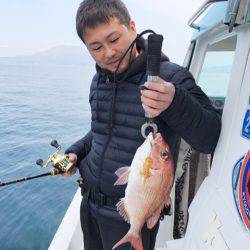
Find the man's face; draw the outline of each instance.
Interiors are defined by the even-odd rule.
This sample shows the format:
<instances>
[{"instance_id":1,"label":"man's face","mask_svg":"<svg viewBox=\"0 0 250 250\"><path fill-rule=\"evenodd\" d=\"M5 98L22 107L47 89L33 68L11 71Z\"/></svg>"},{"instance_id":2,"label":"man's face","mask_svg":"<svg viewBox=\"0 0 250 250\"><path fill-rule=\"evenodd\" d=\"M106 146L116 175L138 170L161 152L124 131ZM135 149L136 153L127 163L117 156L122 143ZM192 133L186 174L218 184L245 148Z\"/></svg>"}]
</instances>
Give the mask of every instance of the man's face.
<instances>
[{"instance_id":1,"label":"man's face","mask_svg":"<svg viewBox=\"0 0 250 250\"><path fill-rule=\"evenodd\" d=\"M114 17L110 19L109 23L100 24L93 28L86 28L83 38L88 49L91 55L98 65L103 69L109 70L111 72L115 71L121 58L124 54L137 35L135 25L133 21L131 21L129 29L126 25L120 23L118 19ZM128 66L130 51L123 60L119 67L118 73L123 72ZM134 49L132 54L132 58L136 56L136 49Z\"/></svg>"}]
</instances>

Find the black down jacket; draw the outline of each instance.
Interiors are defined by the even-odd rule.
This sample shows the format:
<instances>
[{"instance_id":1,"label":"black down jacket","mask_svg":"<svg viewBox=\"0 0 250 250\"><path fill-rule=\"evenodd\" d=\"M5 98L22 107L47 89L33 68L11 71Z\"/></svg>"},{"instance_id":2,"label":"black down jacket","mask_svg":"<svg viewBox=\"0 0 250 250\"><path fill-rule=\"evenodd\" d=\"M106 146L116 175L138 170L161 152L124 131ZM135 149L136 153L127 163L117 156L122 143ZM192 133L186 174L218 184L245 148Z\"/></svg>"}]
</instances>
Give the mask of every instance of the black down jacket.
<instances>
[{"instance_id":1,"label":"black down jacket","mask_svg":"<svg viewBox=\"0 0 250 250\"><path fill-rule=\"evenodd\" d=\"M145 115L141 101L140 86L146 82L146 47L145 42L140 41L139 45L143 52L135 59L126 72L119 76L119 79L114 82L113 76L106 72L102 72L97 66L97 72L92 81L89 100L91 107L92 118L91 121L91 131L83 138L72 145L65 153L74 152L78 157L77 165L87 188L100 192L112 197L120 197L124 196L125 186L112 186L117 179L115 172L118 168L130 165L137 148L141 145L144 140L140 132L142 124L145 122ZM209 99L195 83L194 78L188 70L176 64L169 62L168 58L163 55L161 60L160 77L167 81L172 82L176 88L176 92L172 104L155 119L159 131L169 145L174 156L175 164L177 159L180 139L181 137L185 140L195 149L201 152L208 153L212 152L216 145L220 133L221 123L220 115L211 105Z\"/></svg>"}]
</instances>

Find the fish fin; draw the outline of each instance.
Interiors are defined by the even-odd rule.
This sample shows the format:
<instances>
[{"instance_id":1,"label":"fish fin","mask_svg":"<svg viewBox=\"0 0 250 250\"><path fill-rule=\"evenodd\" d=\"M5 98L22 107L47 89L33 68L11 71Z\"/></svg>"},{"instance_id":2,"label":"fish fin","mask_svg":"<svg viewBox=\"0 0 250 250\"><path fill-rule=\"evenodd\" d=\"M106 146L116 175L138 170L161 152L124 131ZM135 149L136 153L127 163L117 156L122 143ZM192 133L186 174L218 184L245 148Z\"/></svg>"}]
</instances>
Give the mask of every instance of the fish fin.
<instances>
[{"instance_id":1,"label":"fish fin","mask_svg":"<svg viewBox=\"0 0 250 250\"><path fill-rule=\"evenodd\" d=\"M158 221L162 210L162 206L158 208L151 216L147 221L147 227L148 229L152 229L156 224Z\"/></svg>"},{"instance_id":2,"label":"fish fin","mask_svg":"<svg viewBox=\"0 0 250 250\"><path fill-rule=\"evenodd\" d=\"M126 170L128 171L122 173L119 177L118 180L113 184L116 185L123 185L127 183L128 181L130 170ZM117 172L119 170L118 168Z\"/></svg>"},{"instance_id":3,"label":"fish fin","mask_svg":"<svg viewBox=\"0 0 250 250\"><path fill-rule=\"evenodd\" d=\"M129 218L125 207L125 203L124 198L122 199L118 202L116 206L118 211L119 211L119 214L123 217L126 222L129 222Z\"/></svg>"},{"instance_id":4,"label":"fish fin","mask_svg":"<svg viewBox=\"0 0 250 250\"><path fill-rule=\"evenodd\" d=\"M130 170L130 167L128 166L124 166L126 167L122 167L116 170L115 174L119 177L126 172Z\"/></svg>"},{"instance_id":5,"label":"fish fin","mask_svg":"<svg viewBox=\"0 0 250 250\"><path fill-rule=\"evenodd\" d=\"M130 229L128 233L118 242L114 245L112 249L116 249L119 246L126 243L130 243L132 247L136 250L143 250L143 248L142 239L140 234L137 234L133 233L131 229Z\"/></svg>"}]
</instances>

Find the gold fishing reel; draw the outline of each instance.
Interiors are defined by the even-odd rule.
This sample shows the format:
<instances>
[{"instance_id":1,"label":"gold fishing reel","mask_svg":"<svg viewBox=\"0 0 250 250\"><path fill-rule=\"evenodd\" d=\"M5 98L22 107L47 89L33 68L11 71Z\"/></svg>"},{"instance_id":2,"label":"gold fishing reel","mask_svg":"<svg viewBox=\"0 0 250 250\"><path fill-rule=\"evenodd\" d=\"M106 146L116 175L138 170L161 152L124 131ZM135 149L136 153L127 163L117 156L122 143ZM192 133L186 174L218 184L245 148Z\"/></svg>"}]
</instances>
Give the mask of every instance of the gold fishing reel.
<instances>
[{"instance_id":1,"label":"gold fishing reel","mask_svg":"<svg viewBox=\"0 0 250 250\"><path fill-rule=\"evenodd\" d=\"M69 160L69 156L64 154L65 155L60 155L61 147L56 140L52 140L50 144L52 146L56 148L56 151L52 154L50 156L46 163L41 159L38 159L35 163L43 168L46 168L50 165L48 164L52 164L53 168L51 170L51 174L54 175L61 173L66 173L70 171L73 167L74 163L70 162Z\"/></svg>"}]
</instances>

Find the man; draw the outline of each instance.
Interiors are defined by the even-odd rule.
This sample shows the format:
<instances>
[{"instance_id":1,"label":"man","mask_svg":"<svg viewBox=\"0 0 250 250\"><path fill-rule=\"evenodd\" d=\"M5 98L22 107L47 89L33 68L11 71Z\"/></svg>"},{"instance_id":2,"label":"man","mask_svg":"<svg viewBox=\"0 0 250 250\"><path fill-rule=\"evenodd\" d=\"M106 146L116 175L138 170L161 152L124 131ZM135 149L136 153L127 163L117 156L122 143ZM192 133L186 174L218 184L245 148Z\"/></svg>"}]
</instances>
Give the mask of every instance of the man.
<instances>
[{"instance_id":1,"label":"man","mask_svg":"<svg viewBox=\"0 0 250 250\"><path fill-rule=\"evenodd\" d=\"M158 83L146 82L147 42L141 38L136 40L136 46L121 60L128 48L137 37L135 22L131 20L129 13L124 4L119 0L84 0L77 11L76 26L78 34L96 63L96 73L92 81L89 100L91 107L91 129L85 137L75 143L65 152L69 154L71 162L75 162L84 181L82 189L83 200L81 206L81 223L84 236L84 243L85 249L102 250L108 250L127 233L129 226L117 212L115 205L124 194L125 186L112 186L117 179L114 173L118 168L130 165L137 148L141 145L144 140L140 131L142 125L145 121L145 112L154 117L159 131L171 148L175 163L177 159L180 137L184 139L196 149L205 153L211 153L215 148L220 132L220 116L210 104L209 99L196 84L191 74L185 68L169 62L166 56L162 55L160 71L160 78ZM144 226L142 230L143 246L145 250L154 249L155 241L159 225L159 222L151 231ZM140 86L144 84L148 88L140 91ZM127 244L122 249L131 249Z\"/></svg>"}]
</instances>

